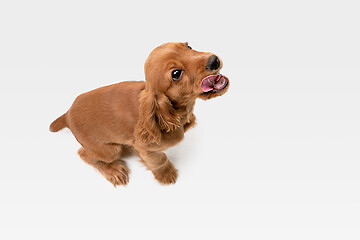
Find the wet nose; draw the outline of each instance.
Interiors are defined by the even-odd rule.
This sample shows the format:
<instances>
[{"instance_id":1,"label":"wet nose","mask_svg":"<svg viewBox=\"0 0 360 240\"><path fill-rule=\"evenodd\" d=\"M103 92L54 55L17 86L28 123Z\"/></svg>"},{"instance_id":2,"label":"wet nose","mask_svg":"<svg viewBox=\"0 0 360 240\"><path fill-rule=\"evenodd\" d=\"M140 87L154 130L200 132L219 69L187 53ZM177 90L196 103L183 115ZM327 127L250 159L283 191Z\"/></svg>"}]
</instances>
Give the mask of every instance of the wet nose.
<instances>
[{"instance_id":1,"label":"wet nose","mask_svg":"<svg viewBox=\"0 0 360 240\"><path fill-rule=\"evenodd\" d=\"M217 70L220 66L220 62L219 58L215 55L211 55L208 61L206 68L208 70Z\"/></svg>"}]
</instances>

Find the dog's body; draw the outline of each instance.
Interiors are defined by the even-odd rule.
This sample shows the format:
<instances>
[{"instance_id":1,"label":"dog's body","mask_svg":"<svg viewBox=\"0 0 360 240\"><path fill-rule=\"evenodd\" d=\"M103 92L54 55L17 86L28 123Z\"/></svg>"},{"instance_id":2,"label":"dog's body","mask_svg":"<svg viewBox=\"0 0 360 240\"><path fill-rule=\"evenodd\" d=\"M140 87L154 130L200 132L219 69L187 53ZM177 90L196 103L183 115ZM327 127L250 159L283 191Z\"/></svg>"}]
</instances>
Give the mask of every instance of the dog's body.
<instances>
[{"instance_id":1,"label":"dog's body","mask_svg":"<svg viewBox=\"0 0 360 240\"><path fill-rule=\"evenodd\" d=\"M146 82L142 81L133 81L123 82L96 89L78 96L69 110L50 125L50 130L55 132L65 127L69 128L77 140L83 147L79 149L79 155L87 163L98 169L114 186L127 184L129 171L124 161L120 160L121 154L125 147L129 146L135 149L148 169L152 171L156 179L163 184L175 183L177 176L177 171L162 151L176 144L183 139L185 131L195 125L196 119L192 111L197 97L207 99L224 94L229 86L227 78L220 75L209 75L209 73L217 73L221 66L220 59L217 64L209 58L209 53L200 53L189 49L187 43L168 43L157 48L151 53L145 65ZM184 56L179 57L173 54L190 53L191 50L192 56L196 61L203 60L203 64L217 69L208 69L201 74L190 69L196 70L191 62L187 67L180 59ZM172 78L169 82L168 70Z\"/></svg>"}]
</instances>

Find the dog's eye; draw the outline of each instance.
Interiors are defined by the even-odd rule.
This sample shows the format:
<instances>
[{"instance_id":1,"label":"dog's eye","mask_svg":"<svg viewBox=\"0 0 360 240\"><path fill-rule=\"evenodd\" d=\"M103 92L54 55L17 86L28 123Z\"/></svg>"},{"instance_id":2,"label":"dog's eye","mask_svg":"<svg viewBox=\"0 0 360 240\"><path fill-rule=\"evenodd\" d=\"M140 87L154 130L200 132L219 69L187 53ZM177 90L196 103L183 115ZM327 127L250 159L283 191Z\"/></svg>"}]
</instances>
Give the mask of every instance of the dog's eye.
<instances>
[{"instance_id":1,"label":"dog's eye","mask_svg":"<svg viewBox=\"0 0 360 240\"><path fill-rule=\"evenodd\" d=\"M182 74L182 70L174 70L172 73L172 79L175 81L179 80L179 78L180 78Z\"/></svg>"}]
</instances>

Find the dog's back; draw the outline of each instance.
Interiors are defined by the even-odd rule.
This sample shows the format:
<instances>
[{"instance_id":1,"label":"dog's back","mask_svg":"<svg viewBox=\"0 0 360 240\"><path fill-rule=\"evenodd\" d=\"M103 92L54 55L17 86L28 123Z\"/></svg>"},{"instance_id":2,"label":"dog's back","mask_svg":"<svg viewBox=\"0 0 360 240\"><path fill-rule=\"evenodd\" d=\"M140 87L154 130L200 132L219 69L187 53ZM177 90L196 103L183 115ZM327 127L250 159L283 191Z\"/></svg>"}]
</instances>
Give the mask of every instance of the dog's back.
<instances>
[{"instance_id":1,"label":"dog's back","mask_svg":"<svg viewBox=\"0 0 360 240\"><path fill-rule=\"evenodd\" d=\"M67 126L70 129L75 137L83 146L91 145L95 143L109 143L114 142L128 144L133 142L134 130L137 123L139 105L138 96L145 86L145 82L141 81L127 81L99 88L80 95L76 99L68 111L53 122L50 126L50 131L56 132Z\"/></svg>"}]
</instances>

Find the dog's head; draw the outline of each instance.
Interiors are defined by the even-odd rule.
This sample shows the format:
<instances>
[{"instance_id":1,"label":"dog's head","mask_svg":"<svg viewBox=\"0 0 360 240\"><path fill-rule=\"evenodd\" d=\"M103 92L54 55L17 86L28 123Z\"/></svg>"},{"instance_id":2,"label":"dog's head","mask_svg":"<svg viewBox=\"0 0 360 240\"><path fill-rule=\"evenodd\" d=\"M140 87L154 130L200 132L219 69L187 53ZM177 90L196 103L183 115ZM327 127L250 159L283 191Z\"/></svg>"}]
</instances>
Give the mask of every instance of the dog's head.
<instances>
[{"instance_id":1,"label":"dog's head","mask_svg":"<svg viewBox=\"0 0 360 240\"><path fill-rule=\"evenodd\" d=\"M212 53L206 52L200 52L193 49L186 43L167 43L158 47L151 52L145 63L145 78L149 87L154 90L163 93L172 101L182 104L197 98L208 99L223 95L229 88L229 79L219 73L223 65L222 61L219 57Z\"/></svg>"},{"instance_id":2,"label":"dog's head","mask_svg":"<svg viewBox=\"0 0 360 240\"><path fill-rule=\"evenodd\" d=\"M188 122L196 99L200 98L205 100L223 95L229 89L229 82L228 78L220 74L220 70L223 64L220 58L212 53L195 51L186 43L167 43L158 47L151 52L145 63L145 70L146 88L140 95L139 120L136 135L143 143L160 142L163 131L168 132L175 130Z\"/></svg>"}]
</instances>

